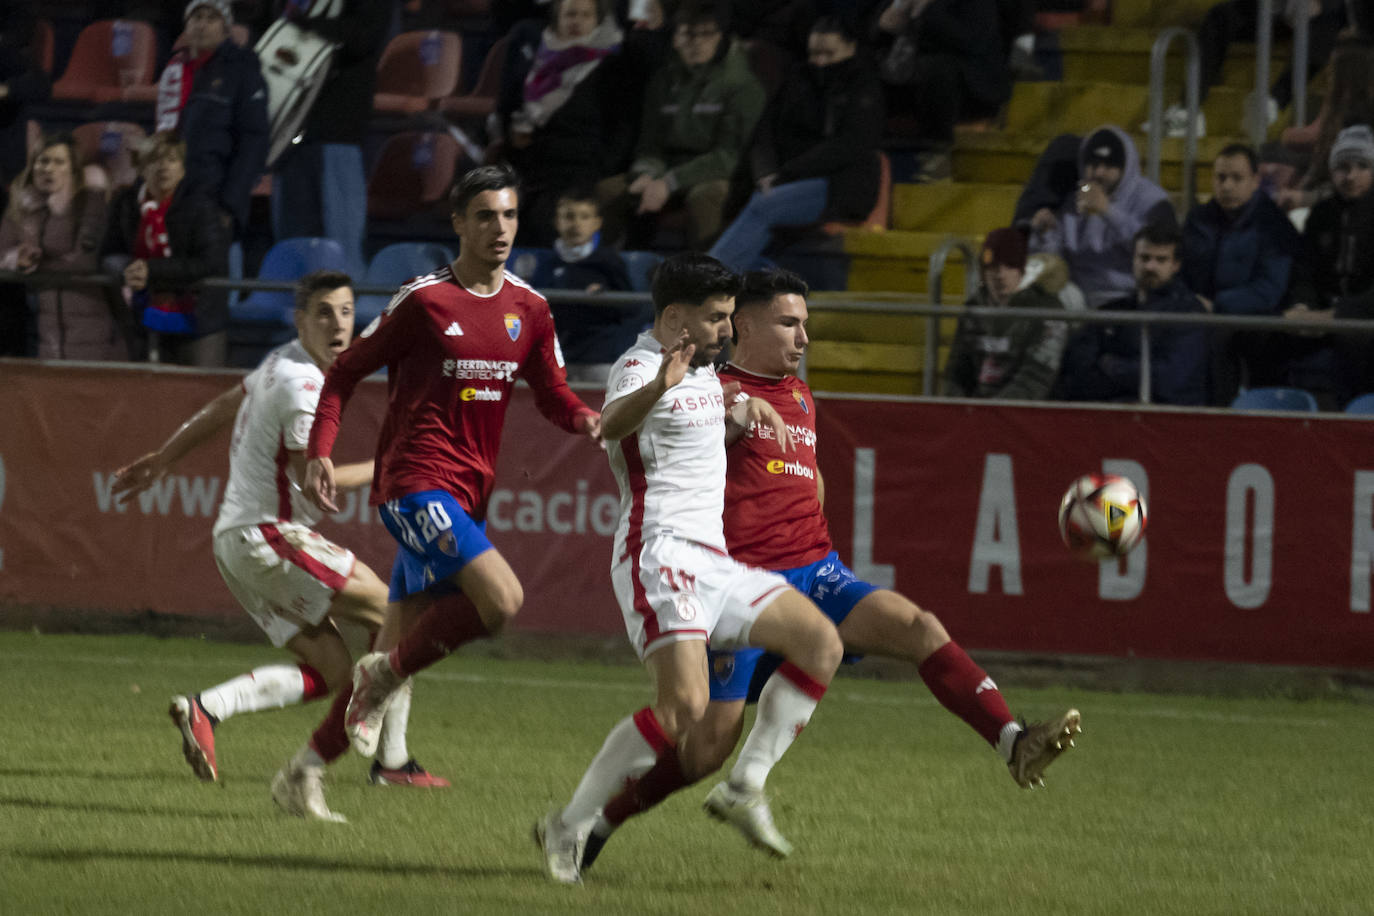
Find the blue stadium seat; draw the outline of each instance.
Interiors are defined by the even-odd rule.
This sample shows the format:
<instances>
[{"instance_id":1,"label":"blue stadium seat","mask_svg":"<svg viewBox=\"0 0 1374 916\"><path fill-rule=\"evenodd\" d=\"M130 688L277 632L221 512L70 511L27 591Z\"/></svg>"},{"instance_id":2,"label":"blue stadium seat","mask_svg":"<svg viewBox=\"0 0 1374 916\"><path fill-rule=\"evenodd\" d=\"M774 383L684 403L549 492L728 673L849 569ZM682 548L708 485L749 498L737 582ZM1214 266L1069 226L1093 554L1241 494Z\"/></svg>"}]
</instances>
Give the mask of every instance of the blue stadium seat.
<instances>
[{"instance_id":1,"label":"blue stadium seat","mask_svg":"<svg viewBox=\"0 0 1374 916\"><path fill-rule=\"evenodd\" d=\"M624 251L620 254L625 263L630 279L632 290L636 292L649 292L651 288L651 274L654 268L664 260L663 255L650 251Z\"/></svg>"},{"instance_id":2,"label":"blue stadium seat","mask_svg":"<svg viewBox=\"0 0 1374 916\"><path fill-rule=\"evenodd\" d=\"M526 282L532 282L534 277L542 272L555 255L551 248L516 247L512 249L507 262L507 269Z\"/></svg>"},{"instance_id":3,"label":"blue stadium seat","mask_svg":"<svg viewBox=\"0 0 1374 916\"><path fill-rule=\"evenodd\" d=\"M270 349L294 337L293 309L294 304L292 292L257 290L241 298L230 309L229 362L232 367L253 368ZM283 240L273 245L266 254L259 269L257 280L293 281L310 272L322 269L350 271L349 260L341 245L332 239L303 237Z\"/></svg>"},{"instance_id":4,"label":"blue stadium seat","mask_svg":"<svg viewBox=\"0 0 1374 916\"><path fill-rule=\"evenodd\" d=\"M1315 397L1304 389L1284 387L1260 387L1243 391L1232 401L1231 408L1253 410L1272 410L1306 412L1317 412L1319 408Z\"/></svg>"},{"instance_id":5,"label":"blue stadium seat","mask_svg":"<svg viewBox=\"0 0 1374 916\"><path fill-rule=\"evenodd\" d=\"M424 242L400 242L385 246L372 257L362 285L396 288L414 277L423 275L452 262L455 257L451 249L441 244ZM390 300L390 295L373 294L358 297L356 304L356 328L360 331L380 315Z\"/></svg>"},{"instance_id":6,"label":"blue stadium seat","mask_svg":"<svg viewBox=\"0 0 1374 916\"><path fill-rule=\"evenodd\" d=\"M1368 393L1359 396L1350 401L1344 408L1344 412L1350 414L1374 414L1374 393Z\"/></svg>"}]
</instances>

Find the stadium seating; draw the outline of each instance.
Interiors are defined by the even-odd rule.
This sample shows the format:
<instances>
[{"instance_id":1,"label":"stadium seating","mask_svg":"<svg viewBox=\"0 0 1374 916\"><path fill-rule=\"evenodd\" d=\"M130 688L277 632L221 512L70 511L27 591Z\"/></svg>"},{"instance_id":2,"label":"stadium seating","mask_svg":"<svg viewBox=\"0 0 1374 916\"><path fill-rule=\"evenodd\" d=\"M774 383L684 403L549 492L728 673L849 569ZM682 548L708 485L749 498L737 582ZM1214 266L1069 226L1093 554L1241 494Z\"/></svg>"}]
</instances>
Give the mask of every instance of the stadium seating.
<instances>
[{"instance_id":1,"label":"stadium seating","mask_svg":"<svg viewBox=\"0 0 1374 916\"><path fill-rule=\"evenodd\" d=\"M1368 393L1359 396L1350 401L1344 408L1344 413L1351 414L1367 415L1374 414L1374 393Z\"/></svg>"},{"instance_id":2,"label":"stadium seating","mask_svg":"<svg viewBox=\"0 0 1374 916\"><path fill-rule=\"evenodd\" d=\"M517 247L512 249L507 262L507 269L526 282L531 282L536 275L542 273L547 265L554 257L552 249L546 248L524 247Z\"/></svg>"},{"instance_id":3,"label":"stadium seating","mask_svg":"<svg viewBox=\"0 0 1374 916\"><path fill-rule=\"evenodd\" d=\"M623 251L621 255L627 269L630 278L632 290L638 292L649 292L651 288L651 273L664 259L663 255L656 252L644 251Z\"/></svg>"},{"instance_id":4,"label":"stadium seating","mask_svg":"<svg viewBox=\"0 0 1374 916\"><path fill-rule=\"evenodd\" d=\"M476 84L469 92L443 99L439 105L444 113L456 119L467 118L483 118L495 110L508 43L508 39L503 37L492 45L485 58Z\"/></svg>"},{"instance_id":5,"label":"stadium seating","mask_svg":"<svg viewBox=\"0 0 1374 916\"><path fill-rule=\"evenodd\" d=\"M51 77L55 60L55 35L52 23L44 19L40 19L35 22L33 45L34 56L43 72Z\"/></svg>"},{"instance_id":6,"label":"stadium seating","mask_svg":"<svg viewBox=\"0 0 1374 916\"><path fill-rule=\"evenodd\" d=\"M400 33L388 43L379 59L374 107L377 112L406 115L415 114L438 107L441 100L452 95L457 90L462 60L462 46L460 37L456 32L439 30L419 30Z\"/></svg>"},{"instance_id":7,"label":"stadium seating","mask_svg":"<svg viewBox=\"0 0 1374 916\"><path fill-rule=\"evenodd\" d=\"M52 85L52 99L102 103L124 101L132 94L145 94L148 86L155 85L156 33L151 25L140 21L107 19L93 22L80 31L62 77Z\"/></svg>"},{"instance_id":8,"label":"stadium seating","mask_svg":"<svg viewBox=\"0 0 1374 916\"><path fill-rule=\"evenodd\" d=\"M124 101L140 103L151 103L156 101L157 95L157 84L155 80L152 84L128 87L124 94ZM252 35L248 26L236 22L230 29L230 38L238 45L242 47L252 47ZM182 31L171 46L173 51L179 50L187 44L186 32Z\"/></svg>"},{"instance_id":9,"label":"stadium seating","mask_svg":"<svg viewBox=\"0 0 1374 916\"><path fill-rule=\"evenodd\" d=\"M451 249L435 243L401 242L388 245L374 255L369 265L362 285L372 286L397 287L413 278L430 272L453 261L455 257ZM360 330L381 314L391 297L386 294L358 296L355 307L356 327Z\"/></svg>"},{"instance_id":10,"label":"stadium seating","mask_svg":"<svg viewBox=\"0 0 1374 916\"><path fill-rule=\"evenodd\" d=\"M403 131L388 138L380 151L368 183L368 215L369 219L401 221L412 217L441 216L448 214L447 197L463 152L459 143L447 133L427 131Z\"/></svg>"},{"instance_id":11,"label":"stadium seating","mask_svg":"<svg viewBox=\"0 0 1374 916\"><path fill-rule=\"evenodd\" d=\"M110 121L99 121L80 125L72 130L72 134L81 157L87 167L96 166L104 172L108 187L112 189L132 184L137 180L138 174L134 159L134 152L138 144L146 138L147 134L141 126L132 122Z\"/></svg>"},{"instance_id":12,"label":"stadium seating","mask_svg":"<svg viewBox=\"0 0 1374 916\"><path fill-rule=\"evenodd\" d=\"M872 231L884 231L889 227L891 219L892 199L892 169L890 157L882 151L878 151L880 186L873 210L860 223L834 222L824 223L821 228L826 235L840 236L846 231L857 228L866 228Z\"/></svg>"},{"instance_id":13,"label":"stadium seating","mask_svg":"<svg viewBox=\"0 0 1374 916\"><path fill-rule=\"evenodd\" d=\"M285 291L266 291L256 290L243 297L231 307L229 334L229 365L251 369L273 347L290 340L294 333L293 312L294 302L292 293ZM269 249L264 257L257 276L259 280L293 281L310 272L322 269L350 271L352 267L341 245L335 240L324 238L293 238L278 242Z\"/></svg>"},{"instance_id":14,"label":"stadium seating","mask_svg":"<svg viewBox=\"0 0 1374 916\"><path fill-rule=\"evenodd\" d=\"M1318 404L1314 396L1302 389L1285 387L1252 388L1239 393L1230 406L1236 409L1318 412Z\"/></svg>"}]
</instances>

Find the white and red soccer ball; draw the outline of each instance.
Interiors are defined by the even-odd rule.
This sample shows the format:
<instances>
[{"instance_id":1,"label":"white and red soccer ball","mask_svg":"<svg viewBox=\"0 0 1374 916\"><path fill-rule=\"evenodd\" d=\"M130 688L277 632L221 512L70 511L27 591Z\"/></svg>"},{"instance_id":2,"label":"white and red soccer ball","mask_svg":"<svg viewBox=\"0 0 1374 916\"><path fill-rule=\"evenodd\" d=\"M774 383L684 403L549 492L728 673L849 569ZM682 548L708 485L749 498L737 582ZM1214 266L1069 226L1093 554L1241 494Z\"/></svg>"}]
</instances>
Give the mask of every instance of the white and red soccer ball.
<instances>
[{"instance_id":1,"label":"white and red soccer ball","mask_svg":"<svg viewBox=\"0 0 1374 916\"><path fill-rule=\"evenodd\" d=\"M1058 515L1060 533L1065 545L1084 560L1126 555L1143 539L1147 518L1145 501L1131 481L1119 475L1087 474L1075 480L1063 496Z\"/></svg>"}]
</instances>

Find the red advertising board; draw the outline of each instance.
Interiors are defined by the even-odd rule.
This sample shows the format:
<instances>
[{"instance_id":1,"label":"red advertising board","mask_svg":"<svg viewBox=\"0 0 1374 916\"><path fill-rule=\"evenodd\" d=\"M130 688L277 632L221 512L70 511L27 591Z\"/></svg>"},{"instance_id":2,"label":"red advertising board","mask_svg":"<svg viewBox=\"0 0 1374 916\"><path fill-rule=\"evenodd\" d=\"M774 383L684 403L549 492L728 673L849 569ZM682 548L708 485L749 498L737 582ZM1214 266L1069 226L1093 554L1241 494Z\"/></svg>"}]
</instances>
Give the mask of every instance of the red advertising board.
<instances>
[{"instance_id":1,"label":"red advertising board","mask_svg":"<svg viewBox=\"0 0 1374 916\"><path fill-rule=\"evenodd\" d=\"M820 397L818 407L820 459L835 546L861 575L895 587L937 614L961 643L973 648L1374 668L1374 421L1336 416L1279 417L1197 412ZM236 375L0 363L0 603L216 616L239 613L210 555L210 531L227 469L227 436L192 456L156 490L119 507L109 495L111 471L161 442L183 418L237 380ZM511 404L488 531L523 580L527 600L517 625L530 631L622 633L608 574L618 500L604 454L547 424L522 388ZM1057 539L1058 499L1073 477L1097 469L1127 474L1146 494L1151 515L1145 543L1125 561L1088 564L1071 558ZM386 576L395 547L360 494L350 494L322 529ZM384 385L367 383L350 402L336 456L353 461L369 455L384 406Z\"/></svg>"}]
</instances>

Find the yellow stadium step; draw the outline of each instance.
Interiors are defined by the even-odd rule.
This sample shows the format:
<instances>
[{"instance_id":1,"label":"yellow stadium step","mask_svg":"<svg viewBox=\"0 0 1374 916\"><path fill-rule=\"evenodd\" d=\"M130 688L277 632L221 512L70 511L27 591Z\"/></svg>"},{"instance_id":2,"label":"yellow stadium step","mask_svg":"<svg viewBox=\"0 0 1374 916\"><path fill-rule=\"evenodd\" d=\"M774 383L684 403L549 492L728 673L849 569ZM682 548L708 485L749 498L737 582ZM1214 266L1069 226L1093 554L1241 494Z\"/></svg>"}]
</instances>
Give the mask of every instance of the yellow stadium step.
<instances>
[{"instance_id":1,"label":"yellow stadium step","mask_svg":"<svg viewBox=\"0 0 1374 916\"><path fill-rule=\"evenodd\" d=\"M924 297L928 291L928 265L930 256L952 233L892 230L880 233L854 231L845 235L845 252L849 257L848 290L852 292L906 292ZM961 301L965 293L964 268L961 255L956 251L951 253L942 281L945 302ZM978 232L958 233L970 239L975 247L981 245L983 227L974 227Z\"/></svg>"},{"instance_id":2,"label":"yellow stadium step","mask_svg":"<svg viewBox=\"0 0 1374 916\"><path fill-rule=\"evenodd\" d=\"M1124 28L1116 26L1079 26L1058 32L1058 43L1063 65L1063 80L1073 82L1104 82L1148 86L1151 49L1161 28ZM1236 43L1230 46L1222 72L1221 84L1241 89L1254 87L1254 45L1245 43ZM1185 70L1183 45L1176 41L1169 56L1167 79L1175 85L1181 85ZM1286 43L1276 42L1271 55L1271 72L1277 75L1290 54Z\"/></svg>"},{"instance_id":3,"label":"yellow stadium step","mask_svg":"<svg viewBox=\"0 0 1374 916\"><path fill-rule=\"evenodd\" d=\"M835 294L816 293L809 299L810 317L808 328L813 339L807 358L808 382L817 390L907 394L920 394L928 319L914 315L853 308L827 307L827 300L853 300L853 291ZM957 318L941 318L938 323L938 367L943 363L957 326ZM924 302L924 296L874 295L865 297L879 301ZM947 301L963 301L961 297Z\"/></svg>"},{"instance_id":4,"label":"yellow stadium step","mask_svg":"<svg viewBox=\"0 0 1374 916\"><path fill-rule=\"evenodd\" d=\"M1196 29L1209 9L1219 0L1113 0L1111 10L1111 24L1116 27L1151 27L1160 28L1172 26L1182 26Z\"/></svg>"},{"instance_id":5,"label":"yellow stadium step","mask_svg":"<svg viewBox=\"0 0 1374 916\"><path fill-rule=\"evenodd\" d=\"M1008 224L1022 187L1018 184L980 183L941 181L924 184L897 184L893 190L893 229L929 232L950 232L962 234Z\"/></svg>"},{"instance_id":6,"label":"yellow stadium step","mask_svg":"<svg viewBox=\"0 0 1374 916\"><path fill-rule=\"evenodd\" d=\"M1007 108L1004 131L1015 136L1049 138L1065 132L1082 133L1103 123L1113 123L1133 131L1145 122L1149 113L1149 93L1146 85L1128 85L1100 82L1023 82L1017 84ZM1220 85L1211 92L1203 108L1208 133L1219 136L1243 137L1242 117L1247 90ZM1179 98L1181 83L1173 86L1166 85L1165 106Z\"/></svg>"}]
</instances>

